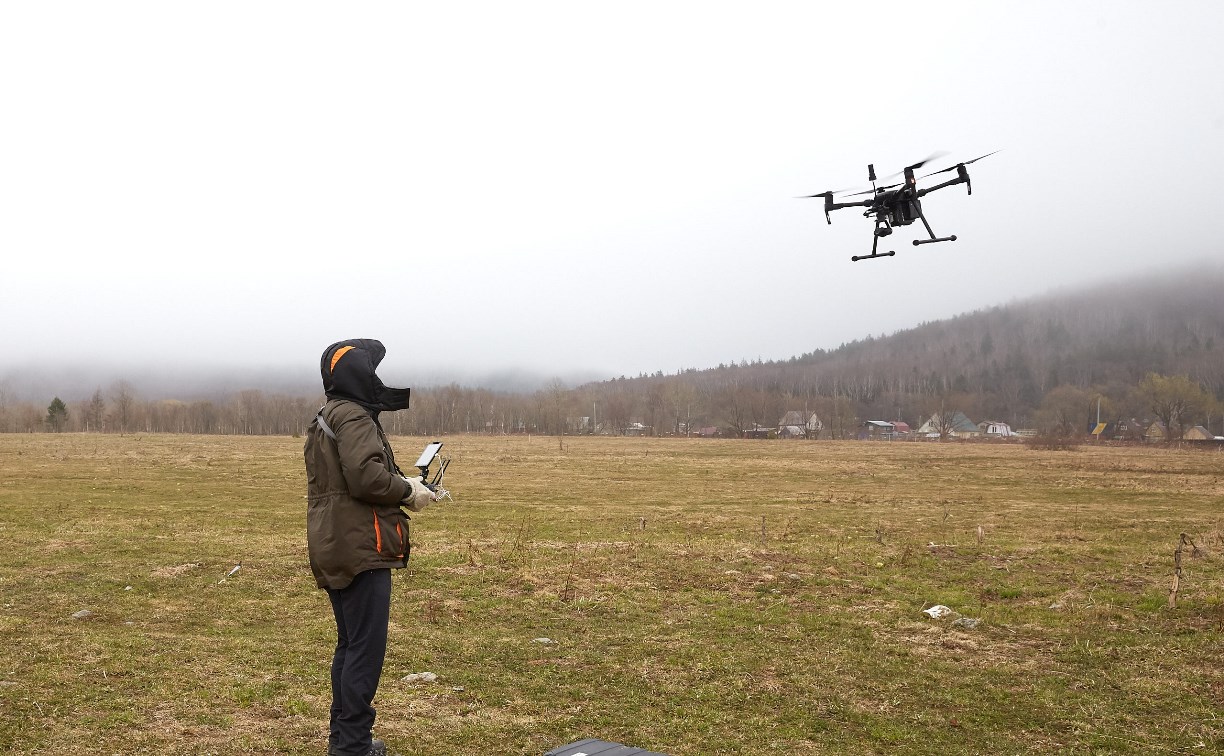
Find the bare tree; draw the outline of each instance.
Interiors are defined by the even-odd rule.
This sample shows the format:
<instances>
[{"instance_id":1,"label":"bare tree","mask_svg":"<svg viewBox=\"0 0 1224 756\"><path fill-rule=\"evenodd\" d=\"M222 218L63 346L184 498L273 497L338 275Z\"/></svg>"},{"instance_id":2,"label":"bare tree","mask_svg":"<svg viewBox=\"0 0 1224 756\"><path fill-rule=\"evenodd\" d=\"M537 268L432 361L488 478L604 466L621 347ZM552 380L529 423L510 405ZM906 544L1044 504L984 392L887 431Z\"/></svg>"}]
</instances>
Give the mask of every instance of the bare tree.
<instances>
[{"instance_id":1,"label":"bare tree","mask_svg":"<svg viewBox=\"0 0 1224 756\"><path fill-rule=\"evenodd\" d=\"M666 393L667 401L673 420L672 432L680 436L683 427L683 434L687 436L692 434L691 422L693 406L697 393L692 384L685 380L676 380L668 384Z\"/></svg>"},{"instance_id":2,"label":"bare tree","mask_svg":"<svg viewBox=\"0 0 1224 756\"><path fill-rule=\"evenodd\" d=\"M112 388L113 417L121 432L125 433L129 431L133 416L133 407L135 399L132 387L127 381L120 380Z\"/></svg>"},{"instance_id":3,"label":"bare tree","mask_svg":"<svg viewBox=\"0 0 1224 756\"><path fill-rule=\"evenodd\" d=\"M86 408L85 415L85 431L100 432L103 430L103 425L105 414L105 400L99 387L92 396Z\"/></svg>"},{"instance_id":4,"label":"bare tree","mask_svg":"<svg viewBox=\"0 0 1224 756\"><path fill-rule=\"evenodd\" d=\"M1045 396L1037 413L1038 428L1043 434L1061 438L1069 438L1081 435L1086 431L1094 404L1095 395L1090 391L1065 384L1054 389Z\"/></svg>"}]
</instances>

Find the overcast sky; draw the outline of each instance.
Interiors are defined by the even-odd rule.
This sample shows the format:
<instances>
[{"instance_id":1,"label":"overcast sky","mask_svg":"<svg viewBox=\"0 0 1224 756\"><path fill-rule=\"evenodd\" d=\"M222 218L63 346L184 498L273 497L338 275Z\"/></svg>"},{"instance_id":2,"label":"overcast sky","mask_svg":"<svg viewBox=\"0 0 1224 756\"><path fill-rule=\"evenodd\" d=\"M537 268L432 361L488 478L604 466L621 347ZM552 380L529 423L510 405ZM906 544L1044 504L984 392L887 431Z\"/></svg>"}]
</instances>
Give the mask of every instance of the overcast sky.
<instances>
[{"instance_id":1,"label":"overcast sky","mask_svg":"<svg viewBox=\"0 0 1224 756\"><path fill-rule=\"evenodd\" d=\"M152 365L179 365L206 372L286 366L313 377L323 347L345 337L379 337L388 347L384 379L519 369L546 375L609 377L793 355L1072 285L1221 257L1217 188L1224 173L1224 2L944 3L462 3L5 3L0 11L0 281L0 377L29 365L111 366L129 380ZM972 166L973 196L959 187L931 194L923 207L936 232L959 241L915 248L913 225L886 240L895 258L851 263L870 248L872 223L855 210L840 210L826 226L820 202L795 196L866 183L866 163L886 175L939 149L951 153L935 169L998 149L1004 151Z\"/></svg>"}]
</instances>

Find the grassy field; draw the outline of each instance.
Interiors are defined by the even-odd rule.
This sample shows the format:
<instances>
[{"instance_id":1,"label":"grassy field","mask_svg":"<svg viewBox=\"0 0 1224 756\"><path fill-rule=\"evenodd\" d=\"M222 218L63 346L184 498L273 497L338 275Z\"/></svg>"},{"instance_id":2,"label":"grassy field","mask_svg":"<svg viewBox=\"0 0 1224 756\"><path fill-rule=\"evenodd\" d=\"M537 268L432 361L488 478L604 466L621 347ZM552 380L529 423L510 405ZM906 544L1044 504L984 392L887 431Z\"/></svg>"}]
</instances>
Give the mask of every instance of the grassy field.
<instances>
[{"instance_id":1,"label":"grassy field","mask_svg":"<svg viewBox=\"0 0 1224 756\"><path fill-rule=\"evenodd\" d=\"M708 754L1120 752L1212 752L1224 748L1224 454L1129 447L1050 452L1014 446L520 437L451 437L453 502L413 516L413 562L395 575L390 648L378 699L378 733L399 754L534 754L581 737L600 737L681 756ZM72 754L324 754L328 703L327 673L334 631L326 596L315 588L307 566L301 438L0 434L0 752ZM1184 531L1199 549L1185 548L1178 605L1167 607L1176 545ZM938 603L979 624L970 629L922 612ZM402 457L413 458L422 440L396 439ZM403 681L417 671L437 674L433 683Z\"/></svg>"}]
</instances>

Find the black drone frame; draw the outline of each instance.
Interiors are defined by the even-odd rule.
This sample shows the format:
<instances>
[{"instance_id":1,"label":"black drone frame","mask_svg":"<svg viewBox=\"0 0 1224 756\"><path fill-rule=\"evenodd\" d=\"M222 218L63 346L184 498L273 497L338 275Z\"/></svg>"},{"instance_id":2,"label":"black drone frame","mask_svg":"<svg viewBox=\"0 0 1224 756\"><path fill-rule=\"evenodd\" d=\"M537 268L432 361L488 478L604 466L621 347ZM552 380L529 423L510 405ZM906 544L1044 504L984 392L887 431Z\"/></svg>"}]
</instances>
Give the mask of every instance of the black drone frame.
<instances>
[{"instance_id":1,"label":"black drone frame","mask_svg":"<svg viewBox=\"0 0 1224 756\"><path fill-rule=\"evenodd\" d=\"M969 195L973 194L971 180L966 166L995 153L993 152L920 177L924 178L956 170L956 177L930 187L918 189L916 171L939 154L902 169L903 183L879 187L874 186L877 180L874 165L868 165L868 176L874 188L847 196L873 195L870 199L850 202L834 201L836 190L808 196L807 198L824 197L826 221L831 224L830 211L851 207L865 207L864 217L875 217L872 249L870 255L852 256L851 261L894 256L896 251L878 252L879 238L891 235L895 226L909 225L920 219L930 238L913 240L914 246L957 240L955 235L937 237L922 210L921 198L935 191L964 183Z\"/></svg>"}]
</instances>

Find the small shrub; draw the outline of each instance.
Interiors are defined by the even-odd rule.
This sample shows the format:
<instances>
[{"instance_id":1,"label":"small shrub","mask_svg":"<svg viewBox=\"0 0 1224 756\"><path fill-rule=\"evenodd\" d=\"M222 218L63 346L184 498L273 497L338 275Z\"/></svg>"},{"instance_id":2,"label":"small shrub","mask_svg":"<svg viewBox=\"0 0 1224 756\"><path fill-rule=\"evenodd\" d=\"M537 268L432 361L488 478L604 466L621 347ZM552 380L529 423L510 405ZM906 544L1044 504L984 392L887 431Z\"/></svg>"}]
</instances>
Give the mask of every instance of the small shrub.
<instances>
[{"instance_id":1,"label":"small shrub","mask_svg":"<svg viewBox=\"0 0 1224 756\"><path fill-rule=\"evenodd\" d=\"M1039 433L1025 440L1025 444L1032 449L1055 451L1071 451L1077 449L1080 441L1075 437L1050 433Z\"/></svg>"}]
</instances>

